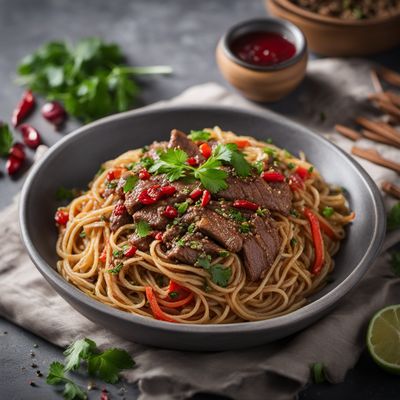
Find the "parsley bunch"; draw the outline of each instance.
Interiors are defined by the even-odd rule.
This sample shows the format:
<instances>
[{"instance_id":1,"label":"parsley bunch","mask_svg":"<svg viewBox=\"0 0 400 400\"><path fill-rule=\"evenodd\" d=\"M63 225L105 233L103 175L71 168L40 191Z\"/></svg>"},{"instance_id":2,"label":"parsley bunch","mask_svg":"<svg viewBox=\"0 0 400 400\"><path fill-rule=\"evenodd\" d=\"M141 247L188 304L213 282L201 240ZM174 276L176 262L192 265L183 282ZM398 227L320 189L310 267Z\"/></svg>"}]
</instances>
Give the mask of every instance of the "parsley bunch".
<instances>
[{"instance_id":1,"label":"parsley bunch","mask_svg":"<svg viewBox=\"0 0 400 400\"><path fill-rule=\"evenodd\" d=\"M251 166L244 157L243 153L239 151L237 145L232 143L224 145L219 144L213 151L210 157L202 164L197 167L194 167L187 164L188 157L187 153L180 149L176 148L169 149L161 153L149 171L152 173L164 173L171 182L182 178L194 178L200 180L203 186L213 194L228 187L226 180L228 176L227 172L219 168L225 163L232 165L238 175L244 177L250 175Z\"/></svg>"},{"instance_id":2,"label":"parsley bunch","mask_svg":"<svg viewBox=\"0 0 400 400\"><path fill-rule=\"evenodd\" d=\"M59 100L64 104L66 111L84 122L88 122L113 113L125 111L131 107L140 91L132 76L148 74L168 74L172 72L171 68L167 66L139 67L132 67L126 66L122 52L118 45L105 43L100 38L88 38L79 41L73 46L63 41L50 42L41 47L23 59L17 69L19 76L18 82L50 100Z\"/></svg>"},{"instance_id":3,"label":"parsley bunch","mask_svg":"<svg viewBox=\"0 0 400 400\"><path fill-rule=\"evenodd\" d=\"M64 366L61 362L53 362L50 366L46 382L51 385L57 385L64 384L63 397L68 400L79 399L87 399L87 395L75 382L65 375L66 372L76 370L80 368L83 360L85 362L88 372L91 376L97 376L103 381L114 384L120 379L118 375L121 370L134 367L134 362L130 355L125 351L120 349L107 349L101 353L98 349L95 342L87 338L76 341L70 345L64 353L66 362Z\"/></svg>"}]
</instances>

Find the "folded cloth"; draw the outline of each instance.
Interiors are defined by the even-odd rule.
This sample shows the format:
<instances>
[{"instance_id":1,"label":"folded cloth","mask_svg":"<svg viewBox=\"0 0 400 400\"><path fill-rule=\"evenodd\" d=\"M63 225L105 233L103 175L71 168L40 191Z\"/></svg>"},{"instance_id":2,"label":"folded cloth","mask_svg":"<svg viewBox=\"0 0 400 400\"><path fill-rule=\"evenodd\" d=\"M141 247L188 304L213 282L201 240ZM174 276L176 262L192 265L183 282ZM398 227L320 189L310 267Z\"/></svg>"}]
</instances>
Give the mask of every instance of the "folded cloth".
<instances>
[{"instance_id":1,"label":"folded cloth","mask_svg":"<svg viewBox=\"0 0 400 400\"><path fill-rule=\"evenodd\" d=\"M128 342L91 322L70 307L47 283L32 264L19 237L17 206L16 202L0 213L0 260L0 315L59 346L65 346L79 337L91 337L101 346L113 346L126 348L136 360L137 367L123 374L129 382L138 382L141 393L140 399L184 399L198 392L209 392L226 395L236 399L291 399L309 380L311 363L322 362L326 367L328 379L333 382L341 382L349 368L354 366L365 344L366 325L374 312L387 305L400 302L400 280L390 272L387 249L400 240L400 231L387 237L384 251L357 287L351 291L334 311L310 327L286 339L252 349L214 353L193 353L157 349ZM341 147L348 151L351 146L350 141L330 132L334 123L347 123L360 112L364 114L373 112L365 104L365 98L372 88L369 78L369 65L357 60L347 61L327 59L310 62L306 81L284 108L289 116L327 135ZM193 103L204 104L222 104L251 109L263 109L213 83L192 87L174 99L150 107ZM391 171L362 160L363 165L377 183L385 179L395 181L396 175ZM362 139L360 146L378 147L383 155L394 160L400 156L400 151Z\"/></svg>"}]
</instances>

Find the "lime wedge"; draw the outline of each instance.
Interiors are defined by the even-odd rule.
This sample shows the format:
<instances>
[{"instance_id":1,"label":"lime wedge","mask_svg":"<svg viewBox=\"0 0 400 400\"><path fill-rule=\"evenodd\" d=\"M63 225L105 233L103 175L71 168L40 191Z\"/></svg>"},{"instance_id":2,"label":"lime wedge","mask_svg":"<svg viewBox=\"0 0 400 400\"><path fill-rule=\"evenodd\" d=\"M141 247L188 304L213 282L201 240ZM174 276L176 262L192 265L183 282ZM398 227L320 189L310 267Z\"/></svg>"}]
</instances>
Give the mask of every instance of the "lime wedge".
<instances>
[{"instance_id":1,"label":"lime wedge","mask_svg":"<svg viewBox=\"0 0 400 400\"><path fill-rule=\"evenodd\" d=\"M396 374L400 374L400 304L386 307L376 313L370 321L367 334L367 345L370 353L375 362L381 367L389 372Z\"/></svg>"}]
</instances>

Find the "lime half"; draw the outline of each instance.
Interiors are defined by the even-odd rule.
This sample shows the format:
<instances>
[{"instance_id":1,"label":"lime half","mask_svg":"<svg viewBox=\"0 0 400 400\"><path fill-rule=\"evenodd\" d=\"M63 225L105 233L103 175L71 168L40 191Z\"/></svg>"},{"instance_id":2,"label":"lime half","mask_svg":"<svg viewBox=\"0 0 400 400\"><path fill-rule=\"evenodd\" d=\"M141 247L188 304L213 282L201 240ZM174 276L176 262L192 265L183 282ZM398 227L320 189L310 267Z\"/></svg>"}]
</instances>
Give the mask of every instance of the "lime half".
<instances>
[{"instance_id":1,"label":"lime half","mask_svg":"<svg viewBox=\"0 0 400 400\"><path fill-rule=\"evenodd\" d=\"M400 374L400 304L386 307L376 313L370 321L367 334L367 346L372 357L378 365L389 372L396 374Z\"/></svg>"}]
</instances>

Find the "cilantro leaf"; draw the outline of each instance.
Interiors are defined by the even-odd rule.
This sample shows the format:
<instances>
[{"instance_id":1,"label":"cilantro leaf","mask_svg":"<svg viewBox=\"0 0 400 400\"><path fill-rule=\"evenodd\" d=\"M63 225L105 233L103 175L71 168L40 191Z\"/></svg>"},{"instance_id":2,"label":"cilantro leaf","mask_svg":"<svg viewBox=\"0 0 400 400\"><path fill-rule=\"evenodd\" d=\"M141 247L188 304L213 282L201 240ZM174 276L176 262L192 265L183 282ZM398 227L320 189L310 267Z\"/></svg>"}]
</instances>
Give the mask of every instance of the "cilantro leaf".
<instances>
[{"instance_id":1,"label":"cilantro leaf","mask_svg":"<svg viewBox=\"0 0 400 400\"><path fill-rule=\"evenodd\" d=\"M188 160L188 156L182 149L172 148L174 149L169 149L163 152L159 155L159 159L155 161L154 165L150 167L149 172L152 173L162 173L166 174L169 180L172 181L178 180L180 178L184 177L189 168L186 164L187 158Z\"/></svg>"},{"instance_id":2,"label":"cilantro leaf","mask_svg":"<svg viewBox=\"0 0 400 400\"><path fill-rule=\"evenodd\" d=\"M179 203L175 204L176 207L179 214L184 214L186 212L189 205L189 202L187 201L186 201Z\"/></svg>"},{"instance_id":3,"label":"cilantro leaf","mask_svg":"<svg viewBox=\"0 0 400 400\"><path fill-rule=\"evenodd\" d=\"M226 287L232 274L232 271L230 267L226 267L220 264L211 265L211 256L204 256L206 257L201 257L197 260L195 265L203 268L209 272L211 276L211 280L217 285L222 287Z\"/></svg>"},{"instance_id":4,"label":"cilantro leaf","mask_svg":"<svg viewBox=\"0 0 400 400\"><path fill-rule=\"evenodd\" d=\"M387 226L388 230L393 230L399 228L400 228L400 202L399 202L393 206L388 215L387 220Z\"/></svg>"},{"instance_id":5,"label":"cilantro leaf","mask_svg":"<svg viewBox=\"0 0 400 400\"><path fill-rule=\"evenodd\" d=\"M64 369L65 371L74 370L78 369L82 360L86 360L91 354L95 352L96 348L95 342L87 338L85 338L76 341L69 346L63 353L66 357L66 364Z\"/></svg>"},{"instance_id":6,"label":"cilantro leaf","mask_svg":"<svg viewBox=\"0 0 400 400\"><path fill-rule=\"evenodd\" d=\"M133 190L133 189L136 185L139 179L137 175L131 175L126 178L126 181L123 187L124 194L125 193L126 193Z\"/></svg>"},{"instance_id":7,"label":"cilantro leaf","mask_svg":"<svg viewBox=\"0 0 400 400\"><path fill-rule=\"evenodd\" d=\"M55 385L64 382L65 378L64 373L64 365L59 362L52 362L50 365L48 375L46 381L47 383L51 385Z\"/></svg>"},{"instance_id":8,"label":"cilantro leaf","mask_svg":"<svg viewBox=\"0 0 400 400\"><path fill-rule=\"evenodd\" d=\"M13 137L11 132L7 124L4 124L0 123L0 156L7 156L12 145L13 141Z\"/></svg>"},{"instance_id":9,"label":"cilantro leaf","mask_svg":"<svg viewBox=\"0 0 400 400\"><path fill-rule=\"evenodd\" d=\"M231 279L232 272L231 267L226 267L222 265L218 264L216 264L211 266L210 270L211 274L211 280L217 285L221 287L226 287L228 284L230 277Z\"/></svg>"},{"instance_id":10,"label":"cilantro leaf","mask_svg":"<svg viewBox=\"0 0 400 400\"><path fill-rule=\"evenodd\" d=\"M151 231L151 227L150 226L146 221L142 220L136 223L136 232L138 236L142 238L148 236Z\"/></svg>"},{"instance_id":11,"label":"cilantro leaf","mask_svg":"<svg viewBox=\"0 0 400 400\"><path fill-rule=\"evenodd\" d=\"M251 170L251 166L247 160L245 158L242 152L239 151L236 144L228 144L229 148L230 149L232 153L231 158L231 163L234 168L236 172L239 176L244 177L249 175Z\"/></svg>"},{"instance_id":12,"label":"cilantro leaf","mask_svg":"<svg viewBox=\"0 0 400 400\"><path fill-rule=\"evenodd\" d=\"M216 193L221 190L228 188L226 181L228 174L224 171L220 169L212 168L206 169L208 168L199 168L195 173L195 177L200 180L204 187L212 193Z\"/></svg>"},{"instance_id":13,"label":"cilantro leaf","mask_svg":"<svg viewBox=\"0 0 400 400\"><path fill-rule=\"evenodd\" d=\"M54 385L65 384L63 394L64 399L69 400L83 400L87 399L86 393L77 385L71 380L64 375L64 365L59 362L54 362L50 365L48 375L46 379L46 384Z\"/></svg>"},{"instance_id":14,"label":"cilantro leaf","mask_svg":"<svg viewBox=\"0 0 400 400\"><path fill-rule=\"evenodd\" d=\"M88 364L88 368L89 374L93 375L97 375L106 382L111 383L116 383L119 379L118 374L121 370L131 368L134 366L134 362L130 355L126 351L119 349L108 349L101 353L93 356L89 359Z\"/></svg>"},{"instance_id":15,"label":"cilantro leaf","mask_svg":"<svg viewBox=\"0 0 400 400\"><path fill-rule=\"evenodd\" d=\"M391 264L391 268L393 272L396 276L400 277L400 252L398 251L393 253L392 253L390 262Z\"/></svg>"},{"instance_id":16,"label":"cilantro leaf","mask_svg":"<svg viewBox=\"0 0 400 400\"><path fill-rule=\"evenodd\" d=\"M211 135L209 132L202 130L191 130L189 135L187 136L193 141L207 141L210 139Z\"/></svg>"}]
</instances>

